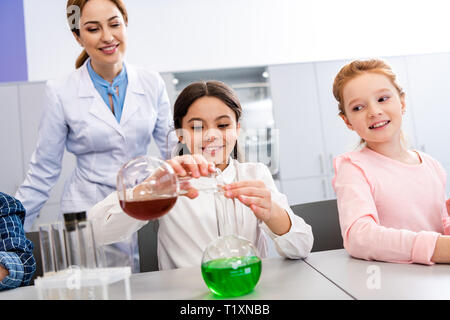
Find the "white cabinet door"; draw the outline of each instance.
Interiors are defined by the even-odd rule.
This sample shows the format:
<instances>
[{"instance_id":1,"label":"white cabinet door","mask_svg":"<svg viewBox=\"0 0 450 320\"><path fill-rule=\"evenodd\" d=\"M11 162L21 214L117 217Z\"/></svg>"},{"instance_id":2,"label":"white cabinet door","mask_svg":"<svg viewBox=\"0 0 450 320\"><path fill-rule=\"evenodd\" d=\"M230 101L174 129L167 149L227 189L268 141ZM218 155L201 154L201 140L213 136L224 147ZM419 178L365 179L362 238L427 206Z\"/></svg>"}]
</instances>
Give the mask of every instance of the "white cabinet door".
<instances>
[{"instance_id":1,"label":"white cabinet door","mask_svg":"<svg viewBox=\"0 0 450 320\"><path fill-rule=\"evenodd\" d=\"M4 85L0 86L0 148L1 152L0 157L0 191L8 194L14 196L16 190L21 181L23 175L22 158L22 153L19 110L18 99L18 91L16 83L15 85Z\"/></svg>"},{"instance_id":2,"label":"white cabinet door","mask_svg":"<svg viewBox=\"0 0 450 320\"><path fill-rule=\"evenodd\" d=\"M328 185L327 187L328 179L325 177L318 177L316 178L308 178L292 180L282 180L281 183L283 192L288 198L289 205L294 205L298 204L326 200L332 198L327 194Z\"/></svg>"},{"instance_id":3,"label":"white cabinet door","mask_svg":"<svg viewBox=\"0 0 450 320\"><path fill-rule=\"evenodd\" d=\"M333 174L332 159L338 155L355 149L358 145L360 139L354 131L349 130L339 115L338 103L333 94L333 85L334 79L340 69L351 61L342 61L319 62L315 63L315 67L317 76L317 90L319 98L321 117L324 135L324 146L327 151L324 160L327 174Z\"/></svg>"},{"instance_id":4,"label":"white cabinet door","mask_svg":"<svg viewBox=\"0 0 450 320\"><path fill-rule=\"evenodd\" d=\"M320 116L314 70L312 62L303 64L296 64L269 66L269 70L275 125L279 132L279 142L280 176L282 180L321 175L325 173L322 130L320 123Z\"/></svg>"},{"instance_id":5,"label":"white cabinet door","mask_svg":"<svg viewBox=\"0 0 450 320\"><path fill-rule=\"evenodd\" d=\"M408 72L409 85L411 102L413 109L415 126L417 135L417 145L421 149L435 158L443 164L450 163L450 152L447 150L450 145L450 128L448 115L450 111L450 57L448 53L416 56L410 56L406 57Z\"/></svg>"}]
</instances>

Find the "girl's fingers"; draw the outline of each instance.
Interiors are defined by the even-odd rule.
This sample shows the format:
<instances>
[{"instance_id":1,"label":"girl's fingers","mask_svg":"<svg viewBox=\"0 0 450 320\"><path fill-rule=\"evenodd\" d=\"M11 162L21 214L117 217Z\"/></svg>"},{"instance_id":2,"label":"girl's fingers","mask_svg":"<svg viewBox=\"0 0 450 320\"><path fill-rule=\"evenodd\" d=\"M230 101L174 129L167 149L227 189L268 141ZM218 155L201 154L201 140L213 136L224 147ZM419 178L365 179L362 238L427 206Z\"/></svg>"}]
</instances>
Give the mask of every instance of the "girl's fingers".
<instances>
[{"instance_id":1,"label":"girl's fingers","mask_svg":"<svg viewBox=\"0 0 450 320\"><path fill-rule=\"evenodd\" d=\"M167 161L173 168L176 173L180 176L184 176L189 175L194 178L198 178L201 176L206 176L210 173L215 172L215 168L214 164L209 162L201 155L182 155L184 156L179 156Z\"/></svg>"},{"instance_id":2,"label":"girl's fingers","mask_svg":"<svg viewBox=\"0 0 450 320\"><path fill-rule=\"evenodd\" d=\"M225 196L230 197L237 197L243 195L243 196L262 197L269 197L271 192L266 189L259 188L255 187L241 187L243 188L233 189L225 189Z\"/></svg>"},{"instance_id":3,"label":"girl's fingers","mask_svg":"<svg viewBox=\"0 0 450 320\"><path fill-rule=\"evenodd\" d=\"M201 155L193 155L194 158L197 164L201 175L203 176L207 176L209 173L209 164L207 160Z\"/></svg>"},{"instance_id":4,"label":"girl's fingers","mask_svg":"<svg viewBox=\"0 0 450 320\"><path fill-rule=\"evenodd\" d=\"M200 174L198 164L195 159L192 155L183 155L181 161L182 159L182 165L185 169L188 173L189 172L192 177L196 178L200 177Z\"/></svg>"},{"instance_id":5,"label":"girl's fingers","mask_svg":"<svg viewBox=\"0 0 450 320\"><path fill-rule=\"evenodd\" d=\"M271 207L271 203L270 199L255 197L251 197L239 196L238 199L244 204L249 207L253 205L259 207L263 209L270 209Z\"/></svg>"},{"instance_id":6,"label":"girl's fingers","mask_svg":"<svg viewBox=\"0 0 450 320\"><path fill-rule=\"evenodd\" d=\"M210 173L214 173L216 172L216 168L214 163L213 162L209 162L208 165L208 170Z\"/></svg>"},{"instance_id":7,"label":"girl's fingers","mask_svg":"<svg viewBox=\"0 0 450 320\"><path fill-rule=\"evenodd\" d=\"M191 199L194 199L199 195L198 190L195 189L195 188L191 188L185 191L187 191L187 192L183 194L182 195L187 197Z\"/></svg>"},{"instance_id":8,"label":"girl's fingers","mask_svg":"<svg viewBox=\"0 0 450 320\"><path fill-rule=\"evenodd\" d=\"M181 164L181 160L179 158L181 157L175 157L175 158L168 160L167 161L167 162L173 169L176 174L180 176L184 176L188 173L186 171Z\"/></svg>"},{"instance_id":9,"label":"girl's fingers","mask_svg":"<svg viewBox=\"0 0 450 320\"><path fill-rule=\"evenodd\" d=\"M249 180L247 181L241 181L228 184L224 187L228 190L246 187L251 187L264 188L266 187L264 182L259 180Z\"/></svg>"},{"instance_id":10,"label":"girl's fingers","mask_svg":"<svg viewBox=\"0 0 450 320\"><path fill-rule=\"evenodd\" d=\"M266 221L270 218L271 214L271 209L263 208L257 206L253 204L252 204L249 206L250 208L258 219L260 219L265 222Z\"/></svg>"}]
</instances>

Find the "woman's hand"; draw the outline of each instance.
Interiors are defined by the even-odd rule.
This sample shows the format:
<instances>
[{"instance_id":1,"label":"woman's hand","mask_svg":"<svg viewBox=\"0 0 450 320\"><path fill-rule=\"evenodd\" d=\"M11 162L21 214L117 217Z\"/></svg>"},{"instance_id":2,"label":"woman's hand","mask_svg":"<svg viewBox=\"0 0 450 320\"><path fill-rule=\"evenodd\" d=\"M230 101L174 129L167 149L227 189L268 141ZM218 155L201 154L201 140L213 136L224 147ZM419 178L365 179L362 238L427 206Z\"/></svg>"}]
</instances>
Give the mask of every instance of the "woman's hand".
<instances>
[{"instance_id":1,"label":"woman's hand","mask_svg":"<svg viewBox=\"0 0 450 320\"><path fill-rule=\"evenodd\" d=\"M208 161L201 155L184 155L182 156L177 156L167 161L168 164L171 165L175 172L179 177L183 177L190 176L194 178L198 178L202 176L208 176L212 173L215 173L215 167L214 163ZM181 189L187 191L187 193L183 195L191 199L198 197L198 192L195 188L191 187L188 181L183 181L180 183Z\"/></svg>"},{"instance_id":2,"label":"woman's hand","mask_svg":"<svg viewBox=\"0 0 450 320\"><path fill-rule=\"evenodd\" d=\"M1 265L0 266L0 281L2 281L5 277L9 275L9 271Z\"/></svg>"},{"instance_id":3,"label":"woman's hand","mask_svg":"<svg viewBox=\"0 0 450 320\"><path fill-rule=\"evenodd\" d=\"M290 230L291 222L287 212L272 201L271 192L262 181L254 180L247 181L242 181L225 185L225 196L229 198L238 198L240 202L247 206L252 210L256 217L266 223L267 226L276 234L281 235L286 233Z\"/></svg>"}]
</instances>

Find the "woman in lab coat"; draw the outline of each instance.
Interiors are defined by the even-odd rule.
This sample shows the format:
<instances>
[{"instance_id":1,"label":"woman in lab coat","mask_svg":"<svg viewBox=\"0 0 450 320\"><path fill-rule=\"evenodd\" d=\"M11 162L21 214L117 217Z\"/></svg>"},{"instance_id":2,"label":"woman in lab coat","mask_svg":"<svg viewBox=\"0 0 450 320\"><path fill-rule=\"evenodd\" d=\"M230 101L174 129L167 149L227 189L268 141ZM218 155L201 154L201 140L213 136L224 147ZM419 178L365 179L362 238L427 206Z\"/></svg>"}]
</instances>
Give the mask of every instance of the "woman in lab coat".
<instances>
[{"instance_id":1,"label":"woman in lab coat","mask_svg":"<svg viewBox=\"0 0 450 320\"><path fill-rule=\"evenodd\" d=\"M51 190L57 181L61 170L61 164L65 148L76 156L76 167L66 182L62 196L60 213L86 211L115 190L117 172L124 163L133 158L147 153L152 135L163 157L169 157L170 149L176 142L176 135L171 133L172 117L164 82L158 73L136 68L123 61L127 45L127 12L121 0L69 0L67 4L67 15L70 27L77 41L84 49L76 64L77 69L65 78L48 82L46 88L46 100L39 128L36 148L32 156L25 180L15 195L23 204L26 209L25 229L30 230L34 220L48 198Z\"/></svg>"}]
</instances>

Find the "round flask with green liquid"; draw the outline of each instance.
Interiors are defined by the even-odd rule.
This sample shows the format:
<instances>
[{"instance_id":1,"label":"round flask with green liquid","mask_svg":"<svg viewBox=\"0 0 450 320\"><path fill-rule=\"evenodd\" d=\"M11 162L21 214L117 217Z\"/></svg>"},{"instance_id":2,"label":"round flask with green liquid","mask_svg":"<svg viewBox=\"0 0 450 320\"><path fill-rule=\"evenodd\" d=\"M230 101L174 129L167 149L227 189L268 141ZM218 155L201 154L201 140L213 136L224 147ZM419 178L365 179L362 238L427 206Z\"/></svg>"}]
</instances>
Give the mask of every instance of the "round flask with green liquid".
<instances>
[{"instance_id":1,"label":"round flask with green liquid","mask_svg":"<svg viewBox=\"0 0 450 320\"><path fill-rule=\"evenodd\" d=\"M259 280L262 269L261 259L257 255L256 250L251 242L241 237L234 235L229 235L224 237L221 237L208 246L203 257L201 268L203 278L210 291L218 296L225 297L234 297L243 295L252 292ZM238 248L238 250L233 250L227 251L231 247Z\"/></svg>"},{"instance_id":2,"label":"round flask with green liquid","mask_svg":"<svg viewBox=\"0 0 450 320\"><path fill-rule=\"evenodd\" d=\"M226 198L219 188L214 194L216 214L218 225L218 238L208 245L203 254L201 267L202 275L206 285L213 294L222 297L235 297L244 295L253 291L260 278L262 267L262 263L255 247L251 242L243 237L239 236L237 230L244 228L242 217L245 213L241 210L238 212L235 200ZM218 185L224 184L223 181L218 181ZM219 174L216 179L220 180L222 178Z\"/></svg>"}]
</instances>

